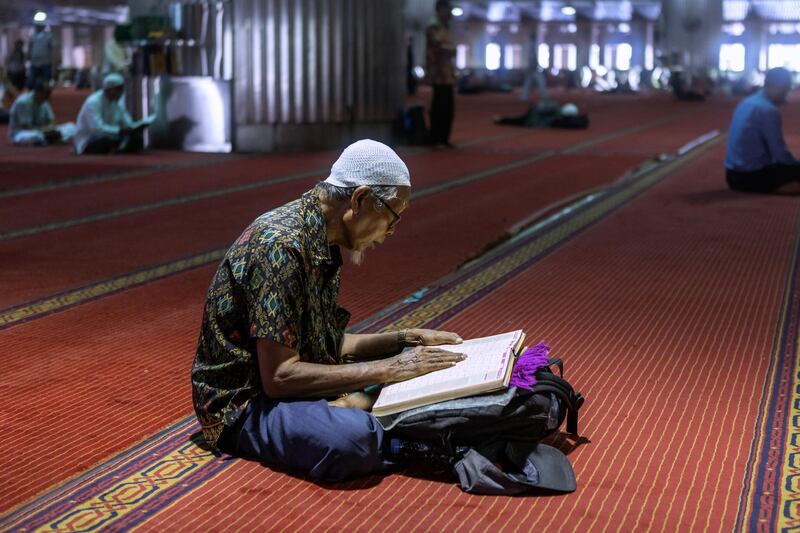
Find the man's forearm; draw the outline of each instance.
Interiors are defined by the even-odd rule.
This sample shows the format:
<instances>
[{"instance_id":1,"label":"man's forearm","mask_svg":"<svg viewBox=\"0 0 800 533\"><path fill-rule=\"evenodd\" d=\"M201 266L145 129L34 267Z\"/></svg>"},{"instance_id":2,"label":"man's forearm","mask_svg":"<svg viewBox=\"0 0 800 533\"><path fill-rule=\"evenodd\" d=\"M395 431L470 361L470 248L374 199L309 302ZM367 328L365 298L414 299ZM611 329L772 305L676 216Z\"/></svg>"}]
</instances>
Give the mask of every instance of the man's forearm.
<instances>
[{"instance_id":1,"label":"man's forearm","mask_svg":"<svg viewBox=\"0 0 800 533\"><path fill-rule=\"evenodd\" d=\"M386 362L382 361L335 365L316 364L297 361L282 365L277 370L271 384L265 384L265 393L272 398L324 398L360 390L368 386L385 382L389 379L389 368Z\"/></svg>"},{"instance_id":2,"label":"man's forearm","mask_svg":"<svg viewBox=\"0 0 800 533\"><path fill-rule=\"evenodd\" d=\"M356 361L370 358L396 354L404 347L400 343L400 338L397 332L387 332L389 333L371 334L345 334L342 345L341 354L343 359Z\"/></svg>"}]
</instances>

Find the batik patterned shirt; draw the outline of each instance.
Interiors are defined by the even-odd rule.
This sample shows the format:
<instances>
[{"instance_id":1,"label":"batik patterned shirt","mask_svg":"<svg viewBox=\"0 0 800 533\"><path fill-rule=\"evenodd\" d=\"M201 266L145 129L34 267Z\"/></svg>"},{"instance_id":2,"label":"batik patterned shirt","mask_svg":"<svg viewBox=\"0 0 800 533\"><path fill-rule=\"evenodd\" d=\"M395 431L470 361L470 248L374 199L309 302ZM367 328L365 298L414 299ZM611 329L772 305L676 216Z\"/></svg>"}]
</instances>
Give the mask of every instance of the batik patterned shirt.
<instances>
[{"instance_id":1,"label":"batik patterned shirt","mask_svg":"<svg viewBox=\"0 0 800 533\"><path fill-rule=\"evenodd\" d=\"M341 343L350 314L337 305L340 277L341 257L338 247L329 245L321 205L316 190L311 190L299 199L264 214L254 221L233 244L218 268L208 292L196 355L192 371L193 401L196 413L202 426L206 447L213 450L223 429L233 424L251 399L264 393L259 372L256 344L258 338L268 339L296 350L302 361L323 364L339 364Z\"/></svg>"}]
</instances>

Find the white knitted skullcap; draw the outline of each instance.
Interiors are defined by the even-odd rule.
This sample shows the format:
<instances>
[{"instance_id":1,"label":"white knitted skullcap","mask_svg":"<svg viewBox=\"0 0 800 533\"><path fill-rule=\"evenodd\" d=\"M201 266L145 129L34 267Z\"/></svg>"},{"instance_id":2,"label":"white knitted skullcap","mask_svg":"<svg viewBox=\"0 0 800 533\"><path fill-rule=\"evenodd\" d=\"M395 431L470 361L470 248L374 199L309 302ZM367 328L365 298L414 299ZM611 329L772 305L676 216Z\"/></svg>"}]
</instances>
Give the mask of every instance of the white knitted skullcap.
<instances>
[{"instance_id":1,"label":"white knitted skullcap","mask_svg":"<svg viewBox=\"0 0 800 533\"><path fill-rule=\"evenodd\" d=\"M110 73L103 78L102 87L106 89L123 86L124 84L124 78L120 74L114 73Z\"/></svg>"},{"instance_id":2,"label":"white knitted skullcap","mask_svg":"<svg viewBox=\"0 0 800 533\"><path fill-rule=\"evenodd\" d=\"M410 186L410 174L406 165L392 149L384 144L370 139L365 139L356 142L347 147L333 165L329 177L324 181L333 185L348 188L362 186Z\"/></svg>"}]
</instances>

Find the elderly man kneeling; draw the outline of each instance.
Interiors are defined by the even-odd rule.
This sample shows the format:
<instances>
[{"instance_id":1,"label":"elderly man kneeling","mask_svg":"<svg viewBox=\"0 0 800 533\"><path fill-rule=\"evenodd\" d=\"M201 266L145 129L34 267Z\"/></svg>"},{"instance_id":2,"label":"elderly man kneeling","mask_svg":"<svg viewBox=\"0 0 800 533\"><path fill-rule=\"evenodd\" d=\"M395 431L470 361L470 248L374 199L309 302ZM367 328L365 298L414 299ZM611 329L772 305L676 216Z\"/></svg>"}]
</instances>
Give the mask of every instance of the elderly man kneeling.
<instances>
[{"instance_id":1,"label":"elderly man kneeling","mask_svg":"<svg viewBox=\"0 0 800 533\"><path fill-rule=\"evenodd\" d=\"M400 381L457 364L464 356L430 346L462 342L455 333L413 329L390 333L358 335L344 333L350 314L337 305L341 263L340 246L350 250L354 263L359 264L365 250L383 242L394 230L410 196L410 177L406 165L387 145L364 139L346 148L334 165L329 177L298 199L262 215L253 222L232 245L218 269L209 289L192 376L194 404L207 448L251 459L321 481L336 481L380 470L391 463L384 431L371 414L372 398L359 390L374 384ZM413 351L398 354L405 346L416 346Z\"/></svg>"}]
</instances>

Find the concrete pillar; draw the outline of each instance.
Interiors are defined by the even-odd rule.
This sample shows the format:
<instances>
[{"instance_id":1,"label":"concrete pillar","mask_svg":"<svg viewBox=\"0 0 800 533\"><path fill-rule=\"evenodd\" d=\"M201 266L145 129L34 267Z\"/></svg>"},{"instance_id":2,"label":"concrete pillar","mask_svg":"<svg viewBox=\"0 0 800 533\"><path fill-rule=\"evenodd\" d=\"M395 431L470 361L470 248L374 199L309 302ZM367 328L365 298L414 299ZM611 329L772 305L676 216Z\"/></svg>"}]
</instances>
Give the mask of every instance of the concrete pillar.
<instances>
[{"instance_id":1,"label":"concrete pillar","mask_svg":"<svg viewBox=\"0 0 800 533\"><path fill-rule=\"evenodd\" d=\"M70 26L62 26L60 33L61 57L61 67L70 68L74 66L73 55L73 51L75 47L74 27Z\"/></svg>"},{"instance_id":2,"label":"concrete pillar","mask_svg":"<svg viewBox=\"0 0 800 533\"><path fill-rule=\"evenodd\" d=\"M403 106L405 89L405 50L403 24L403 0L237 0L234 4L234 118L235 146L237 150L267 152L343 146L355 138L368 137L388 140L393 122Z\"/></svg>"},{"instance_id":3,"label":"concrete pillar","mask_svg":"<svg viewBox=\"0 0 800 533\"><path fill-rule=\"evenodd\" d=\"M648 26L649 22L641 17L636 16L631 20L630 25L631 29L629 39L632 49L631 68L636 67L645 68L645 53L647 45L648 31Z\"/></svg>"},{"instance_id":4,"label":"concrete pillar","mask_svg":"<svg viewBox=\"0 0 800 533\"><path fill-rule=\"evenodd\" d=\"M759 70L760 67L759 62L765 46L765 36L766 26L762 20L756 16L749 16L745 22L745 31L743 35L745 48L745 74L748 75Z\"/></svg>"},{"instance_id":5,"label":"concrete pillar","mask_svg":"<svg viewBox=\"0 0 800 533\"><path fill-rule=\"evenodd\" d=\"M546 68L545 65L541 64L539 60L539 50L542 45L547 45L549 50L548 39L548 24L545 22L539 22L536 33L535 60L537 68ZM551 67L547 64L547 68Z\"/></svg>"},{"instance_id":6,"label":"concrete pillar","mask_svg":"<svg viewBox=\"0 0 800 533\"><path fill-rule=\"evenodd\" d=\"M608 24L604 22L594 22L592 25L592 43L598 47L599 53L597 65L593 67L601 66L605 66L605 50L607 42Z\"/></svg>"},{"instance_id":7,"label":"concrete pillar","mask_svg":"<svg viewBox=\"0 0 800 533\"><path fill-rule=\"evenodd\" d=\"M664 0L662 14L665 33L664 43L666 51L674 55L678 63L689 69L700 70L709 70L717 67L718 63L722 18L722 0Z\"/></svg>"},{"instance_id":8,"label":"concrete pillar","mask_svg":"<svg viewBox=\"0 0 800 533\"><path fill-rule=\"evenodd\" d=\"M576 21L577 28L576 39L576 64L578 72L584 67L589 65L590 61L591 46L593 43L595 27L591 20L579 16Z\"/></svg>"}]
</instances>

